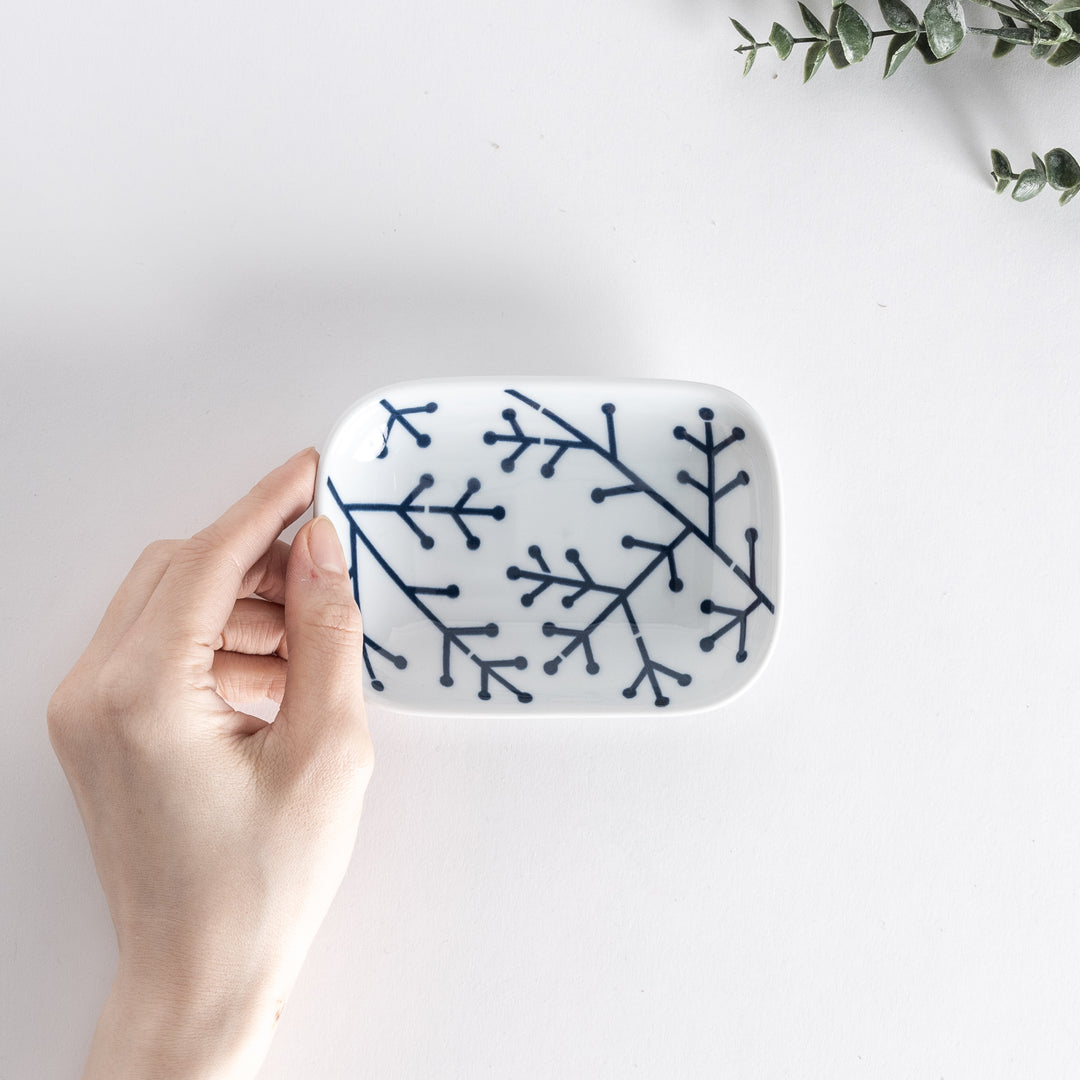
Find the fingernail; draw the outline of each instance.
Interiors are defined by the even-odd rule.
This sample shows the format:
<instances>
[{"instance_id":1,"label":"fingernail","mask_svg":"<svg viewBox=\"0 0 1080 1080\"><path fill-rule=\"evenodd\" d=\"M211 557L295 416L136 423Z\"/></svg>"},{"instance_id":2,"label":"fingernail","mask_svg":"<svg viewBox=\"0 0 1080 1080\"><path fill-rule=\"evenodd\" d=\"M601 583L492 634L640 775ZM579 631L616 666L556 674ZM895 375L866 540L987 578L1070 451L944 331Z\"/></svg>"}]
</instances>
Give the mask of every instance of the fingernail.
<instances>
[{"instance_id":1,"label":"fingernail","mask_svg":"<svg viewBox=\"0 0 1080 1080\"><path fill-rule=\"evenodd\" d=\"M320 515L314 519L308 538L309 551L313 562L320 568L329 573L342 574L346 572L344 553L333 525L327 517Z\"/></svg>"}]
</instances>

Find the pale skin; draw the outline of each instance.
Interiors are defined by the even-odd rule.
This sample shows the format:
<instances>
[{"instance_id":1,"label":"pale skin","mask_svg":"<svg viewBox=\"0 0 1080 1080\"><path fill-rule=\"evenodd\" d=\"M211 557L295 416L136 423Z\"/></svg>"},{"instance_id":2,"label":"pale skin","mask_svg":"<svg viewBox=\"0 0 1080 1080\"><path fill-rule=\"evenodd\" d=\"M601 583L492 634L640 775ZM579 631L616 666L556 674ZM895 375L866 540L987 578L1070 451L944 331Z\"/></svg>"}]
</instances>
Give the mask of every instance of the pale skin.
<instances>
[{"instance_id":1,"label":"pale skin","mask_svg":"<svg viewBox=\"0 0 1080 1080\"><path fill-rule=\"evenodd\" d=\"M213 524L186 541L159 541L146 549L118 590L89 646L49 701L48 730L82 816L118 940L118 967L92 1042L83 1079L239 1080L257 1075L296 976L350 861L373 759L362 698L362 629L339 541L325 517L304 524L289 547L278 536L311 505L318 455L307 449L272 472ZM229 703L274 699L281 705L272 725Z\"/></svg>"}]
</instances>

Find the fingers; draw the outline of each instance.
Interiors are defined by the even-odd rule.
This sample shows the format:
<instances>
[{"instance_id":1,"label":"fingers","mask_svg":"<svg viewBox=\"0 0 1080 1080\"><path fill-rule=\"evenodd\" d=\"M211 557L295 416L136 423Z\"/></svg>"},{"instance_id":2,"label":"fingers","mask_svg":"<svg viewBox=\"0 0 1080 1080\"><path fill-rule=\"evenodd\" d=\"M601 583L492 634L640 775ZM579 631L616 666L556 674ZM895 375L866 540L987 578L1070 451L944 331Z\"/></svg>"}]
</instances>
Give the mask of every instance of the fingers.
<instances>
[{"instance_id":1,"label":"fingers","mask_svg":"<svg viewBox=\"0 0 1080 1080\"><path fill-rule=\"evenodd\" d=\"M219 650L214 656L213 669L218 695L231 705L260 702L266 698L281 703L285 690L288 665L284 659L275 655L247 655Z\"/></svg>"},{"instance_id":2,"label":"fingers","mask_svg":"<svg viewBox=\"0 0 1080 1080\"><path fill-rule=\"evenodd\" d=\"M86 652L97 662L107 657L145 608L148 601L162 579L172 560L185 544L183 540L160 540L149 544L140 555L110 603ZM279 652L284 656L284 629L283 608L285 589L285 575L290 545L278 539L256 562L241 583L239 595L243 597L255 595L272 602L277 609L274 618L281 628L281 645L245 647L229 644L220 647L241 652ZM249 633L252 627L245 625L242 632ZM230 622L237 616L235 610Z\"/></svg>"},{"instance_id":3,"label":"fingers","mask_svg":"<svg viewBox=\"0 0 1080 1080\"><path fill-rule=\"evenodd\" d=\"M274 736L285 739L287 745L308 752L330 746L336 754L346 755L356 768L370 768L371 750L363 699L363 638L360 614L355 602L340 543L330 520L320 517L305 525L294 540L287 571L285 617L289 646L288 681Z\"/></svg>"},{"instance_id":4,"label":"fingers","mask_svg":"<svg viewBox=\"0 0 1080 1080\"><path fill-rule=\"evenodd\" d=\"M284 610L282 605L255 598L242 598L237 601L220 637L213 661L213 674L218 695L231 705L257 702L267 699L280 703L284 693L288 671Z\"/></svg>"},{"instance_id":5,"label":"fingers","mask_svg":"<svg viewBox=\"0 0 1080 1080\"><path fill-rule=\"evenodd\" d=\"M285 634L285 613L282 605L255 598L244 598L237 601L218 641L218 651L253 655L277 653L281 658L287 658L287 648Z\"/></svg>"},{"instance_id":6,"label":"fingers","mask_svg":"<svg viewBox=\"0 0 1080 1080\"><path fill-rule=\"evenodd\" d=\"M256 595L280 605L284 605L285 595L285 579L290 547L285 541L276 540L271 546L254 564L245 576L237 593L238 597Z\"/></svg>"},{"instance_id":7,"label":"fingers","mask_svg":"<svg viewBox=\"0 0 1080 1080\"><path fill-rule=\"evenodd\" d=\"M281 551L274 543L281 531L302 515L312 501L318 454L309 448L271 472L225 514L178 549L139 619L146 622L146 631L173 647L170 651L184 650L201 664L210 667L213 649L238 597L246 587L262 587L272 594L280 574Z\"/></svg>"}]
</instances>

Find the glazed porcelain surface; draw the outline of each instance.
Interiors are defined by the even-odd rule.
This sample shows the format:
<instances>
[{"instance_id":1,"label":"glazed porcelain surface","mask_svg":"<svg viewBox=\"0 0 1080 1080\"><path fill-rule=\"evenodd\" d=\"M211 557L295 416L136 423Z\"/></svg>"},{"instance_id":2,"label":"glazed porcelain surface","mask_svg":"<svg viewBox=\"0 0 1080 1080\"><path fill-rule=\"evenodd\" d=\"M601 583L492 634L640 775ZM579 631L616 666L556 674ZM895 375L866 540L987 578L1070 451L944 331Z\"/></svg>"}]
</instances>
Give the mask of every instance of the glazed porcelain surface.
<instances>
[{"instance_id":1,"label":"glazed porcelain surface","mask_svg":"<svg viewBox=\"0 0 1080 1080\"><path fill-rule=\"evenodd\" d=\"M357 401L335 427L322 454L315 508L336 523L365 624L365 659L370 687L387 704L405 712L447 715L613 714L698 711L727 701L749 684L766 662L777 628L780 549L779 493L773 456L759 419L740 397L711 385L660 380L474 379L402 382Z\"/></svg>"}]
</instances>

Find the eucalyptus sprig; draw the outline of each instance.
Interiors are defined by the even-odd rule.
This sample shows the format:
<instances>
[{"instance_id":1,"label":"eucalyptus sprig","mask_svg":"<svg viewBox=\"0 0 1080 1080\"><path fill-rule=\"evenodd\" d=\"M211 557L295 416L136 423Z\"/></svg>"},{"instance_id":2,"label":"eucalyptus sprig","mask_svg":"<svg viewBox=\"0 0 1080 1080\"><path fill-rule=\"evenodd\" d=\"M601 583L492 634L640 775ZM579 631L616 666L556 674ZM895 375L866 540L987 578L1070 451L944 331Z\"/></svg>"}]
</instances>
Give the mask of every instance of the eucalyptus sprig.
<instances>
[{"instance_id":1,"label":"eucalyptus sprig","mask_svg":"<svg viewBox=\"0 0 1080 1080\"><path fill-rule=\"evenodd\" d=\"M750 72L760 50L770 47L785 62L798 44L807 46L803 64L804 83L815 75L828 55L834 67L840 70L865 59L879 38L888 39L883 78L889 78L914 50L929 64L940 63L954 54L970 34L995 38L992 58L1001 58L1022 45L1035 60L1045 60L1053 67L1065 67L1080 57L1080 0L969 0L998 14L1000 26L969 26L961 0L930 0L921 18L902 0L877 0L885 28L874 30L860 12L845 0L834 0L828 27L800 0L797 4L808 35L798 37L782 24L774 21L767 41L759 41L740 21L730 20L745 42L734 50L745 55L744 76ZM1048 185L1062 192L1059 201L1063 206L1080 192L1080 165L1070 152L1058 147L1049 151L1043 159L1033 153L1033 167L1016 173L1001 150L991 150L991 174L999 194L1013 184L1012 198L1018 201L1030 200Z\"/></svg>"},{"instance_id":2,"label":"eucalyptus sprig","mask_svg":"<svg viewBox=\"0 0 1080 1080\"><path fill-rule=\"evenodd\" d=\"M969 34L996 38L992 55L998 59L1019 46L1028 47L1033 58L1046 60L1051 66L1063 67L1080 58L1080 0L1058 0L1050 5L1039 0L970 0L997 13L1000 26L969 26L960 0L930 0L921 19L901 0L878 0L885 29L874 30L853 4L834 0L828 28L801 0L798 5L808 37L797 37L779 22L774 22L768 40L760 42L745 26L732 18L733 26L746 41L735 50L746 55L744 75L750 71L760 49L773 48L782 61L788 59L795 45L807 45L803 68L805 82L816 74L827 55L838 70L864 60L878 38L889 38L883 78L892 75L912 51L918 51L927 63L941 62L955 53Z\"/></svg>"},{"instance_id":3,"label":"eucalyptus sprig","mask_svg":"<svg viewBox=\"0 0 1080 1080\"><path fill-rule=\"evenodd\" d=\"M997 194L1001 194L1015 181L1011 197L1018 201L1026 201L1038 194L1047 186L1062 192L1059 201L1061 205L1065 205L1080 192L1080 164L1072 154L1059 147L1046 152L1044 159L1033 153L1033 167L1017 173L1012 170L1009 160L1003 152L997 149L991 151L991 174L995 181Z\"/></svg>"}]
</instances>

